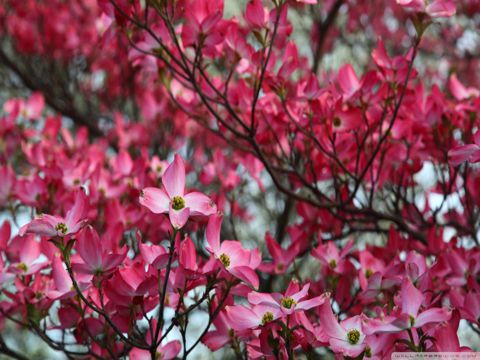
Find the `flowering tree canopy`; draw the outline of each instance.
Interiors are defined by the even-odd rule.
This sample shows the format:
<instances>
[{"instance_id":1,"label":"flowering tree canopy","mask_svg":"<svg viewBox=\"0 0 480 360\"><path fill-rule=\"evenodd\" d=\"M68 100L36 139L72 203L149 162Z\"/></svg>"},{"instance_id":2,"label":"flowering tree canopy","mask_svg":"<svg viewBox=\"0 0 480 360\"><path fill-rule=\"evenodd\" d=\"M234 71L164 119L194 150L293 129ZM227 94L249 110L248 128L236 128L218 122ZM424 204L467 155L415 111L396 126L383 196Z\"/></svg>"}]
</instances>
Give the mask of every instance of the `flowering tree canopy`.
<instances>
[{"instance_id":1,"label":"flowering tree canopy","mask_svg":"<svg viewBox=\"0 0 480 360\"><path fill-rule=\"evenodd\" d=\"M471 351L458 337L460 324L478 338L480 331L480 172L480 76L479 1L473 0L252 0L241 2L217 0L4 0L0 5L0 78L2 82L0 122L0 353L19 359L29 359L29 350L10 346L5 334L9 325L29 330L49 347L75 359L187 359L206 351L237 359L318 359L329 355L346 359L389 359L393 352Z\"/></svg>"}]
</instances>

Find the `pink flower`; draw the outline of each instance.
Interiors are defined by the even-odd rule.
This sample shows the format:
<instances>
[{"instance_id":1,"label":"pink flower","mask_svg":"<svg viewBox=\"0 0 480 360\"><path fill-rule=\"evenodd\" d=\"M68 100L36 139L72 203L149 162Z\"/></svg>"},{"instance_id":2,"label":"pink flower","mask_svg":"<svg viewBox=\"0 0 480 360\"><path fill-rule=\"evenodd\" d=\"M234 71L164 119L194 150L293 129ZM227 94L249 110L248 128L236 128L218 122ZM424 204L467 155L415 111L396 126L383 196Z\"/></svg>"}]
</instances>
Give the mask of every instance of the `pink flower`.
<instances>
[{"instance_id":1,"label":"pink flower","mask_svg":"<svg viewBox=\"0 0 480 360\"><path fill-rule=\"evenodd\" d=\"M427 4L426 0L397 0L397 4L398 4L404 7L409 8L416 12L425 13L432 18L449 17L453 16L456 12L456 6L454 0L436 0Z\"/></svg>"},{"instance_id":2,"label":"pink flower","mask_svg":"<svg viewBox=\"0 0 480 360\"><path fill-rule=\"evenodd\" d=\"M475 163L480 162L480 131L477 131L474 136L474 143L456 147L452 149L448 152L450 162L453 167L459 165L465 161L467 161L471 163Z\"/></svg>"},{"instance_id":3,"label":"pink flower","mask_svg":"<svg viewBox=\"0 0 480 360\"><path fill-rule=\"evenodd\" d=\"M321 244L316 248L312 250L312 255L320 260L321 264L326 267L337 273L344 273L347 268L348 268L349 264L346 257L351 249L353 243L351 242L345 246L345 248L340 251L335 244L331 240L325 244Z\"/></svg>"},{"instance_id":4,"label":"pink flower","mask_svg":"<svg viewBox=\"0 0 480 360\"><path fill-rule=\"evenodd\" d=\"M339 323L332 311L331 306L329 301L325 301L321 306L319 315L320 319L321 327L319 338L320 341L324 341L329 343L332 350L337 353L340 353L346 356L352 357L356 357L364 351L366 345L364 341L366 336L363 330L362 323L362 318L359 316L355 316L344 320Z\"/></svg>"},{"instance_id":5,"label":"pink flower","mask_svg":"<svg viewBox=\"0 0 480 360\"><path fill-rule=\"evenodd\" d=\"M38 92L34 92L28 100L18 99L11 99L6 101L4 105L4 111L7 113L12 113L16 116L20 115L25 118L30 120L37 119L41 116L43 109L45 105L45 101L43 95Z\"/></svg>"},{"instance_id":6,"label":"pink flower","mask_svg":"<svg viewBox=\"0 0 480 360\"><path fill-rule=\"evenodd\" d=\"M53 215L43 214L22 227L19 232L20 237L28 233L44 236L55 237L55 236L62 237L76 233L82 229L87 222L86 215L87 205L87 198L83 190L79 190L76 195L75 202L72 208L69 210L64 218L59 216Z\"/></svg>"},{"instance_id":7,"label":"pink flower","mask_svg":"<svg viewBox=\"0 0 480 360\"><path fill-rule=\"evenodd\" d=\"M258 248L252 251L245 249L239 241L225 240L220 245L220 231L222 219L222 216L218 215L212 215L209 220L206 231L206 236L208 244L207 249L210 252L220 261L225 269L234 276L253 286L254 288L258 288L259 282L258 276L254 270L261 264L261 256Z\"/></svg>"},{"instance_id":8,"label":"pink flower","mask_svg":"<svg viewBox=\"0 0 480 360\"><path fill-rule=\"evenodd\" d=\"M273 322L281 316L280 310L264 305L256 305L250 308L242 305L238 305L234 306L226 306L226 312L233 330L241 331L249 329L255 329Z\"/></svg>"},{"instance_id":9,"label":"pink flower","mask_svg":"<svg viewBox=\"0 0 480 360\"><path fill-rule=\"evenodd\" d=\"M420 309L425 300L425 295L413 285L411 281L407 278L403 281L399 299L397 302L401 307L402 315L396 325L406 328L419 328L427 324L442 322L451 318L451 312L444 308L433 308L420 312Z\"/></svg>"},{"instance_id":10,"label":"pink flower","mask_svg":"<svg viewBox=\"0 0 480 360\"><path fill-rule=\"evenodd\" d=\"M158 188L150 187L143 189L140 196L140 203L154 213L158 214L169 213L170 220L173 226L178 229L183 227L190 216L209 216L216 213L216 206L209 197L199 192L191 192L185 195L185 169L183 159L176 153L174 160L165 171L162 178L163 185L162 189Z\"/></svg>"},{"instance_id":11,"label":"pink flower","mask_svg":"<svg viewBox=\"0 0 480 360\"><path fill-rule=\"evenodd\" d=\"M471 87L468 88L463 85L458 79L455 73L450 77L449 82L449 87L450 91L455 98L460 101L468 99L472 97L476 97L480 96L480 92L478 89Z\"/></svg>"},{"instance_id":12,"label":"pink flower","mask_svg":"<svg viewBox=\"0 0 480 360\"><path fill-rule=\"evenodd\" d=\"M293 261L298 254L300 249L298 241L294 243L287 249L283 249L280 245L272 236L268 231L265 236L265 242L268 250L272 257L272 263L262 263L259 268L261 271L269 273L278 274L282 274L286 272L289 266Z\"/></svg>"},{"instance_id":13,"label":"pink flower","mask_svg":"<svg viewBox=\"0 0 480 360\"><path fill-rule=\"evenodd\" d=\"M298 284L292 281L284 294L276 293L266 293L252 292L248 294L248 302L254 305L262 305L269 306L277 310L279 310L284 314L289 315L298 310L307 310L319 306L325 302L325 295L318 296L307 300L303 300L308 294L310 284L305 284L300 291Z\"/></svg>"},{"instance_id":14,"label":"pink flower","mask_svg":"<svg viewBox=\"0 0 480 360\"><path fill-rule=\"evenodd\" d=\"M76 272L86 274L107 276L115 271L125 258L127 253L127 247L123 253L114 253L104 248L103 244L107 241L101 241L99 236L95 230L90 225L79 235L76 247L79 255L82 261L77 261L72 263L72 267Z\"/></svg>"},{"instance_id":15,"label":"pink flower","mask_svg":"<svg viewBox=\"0 0 480 360\"><path fill-rule=\"evenodd\" d=\"M41 254L40 243L36 241L33 235L22 236L15 237L8 245L8 251L11 256L11 260L15 260L10 265L8 272L20 275L28 275L36 273L47 266L47 262L41 260Z\"/></svg>"}]
</instances>

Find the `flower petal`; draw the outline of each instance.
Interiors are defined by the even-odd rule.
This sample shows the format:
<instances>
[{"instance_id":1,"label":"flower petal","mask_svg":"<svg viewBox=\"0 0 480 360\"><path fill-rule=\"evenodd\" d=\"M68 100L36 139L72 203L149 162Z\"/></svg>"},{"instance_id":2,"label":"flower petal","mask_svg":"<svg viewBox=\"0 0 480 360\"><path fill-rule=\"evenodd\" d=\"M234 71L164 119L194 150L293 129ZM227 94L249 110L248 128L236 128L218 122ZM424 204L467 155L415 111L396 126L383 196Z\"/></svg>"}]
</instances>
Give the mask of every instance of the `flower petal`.
<instances>
[{"instance_id":1,"label":"flower petal","mask_svg":"<svg viewBox=\"0 0 480 360\"><path fill-rule=\"evenodd\" d=\"M184 194L185 182L185 168L183 160L180 155L176 154L173 162L169 165L164 174L162 178L162 182L165 189L169 197L172 198L175 196L182 196L182 198Z\"/></svg>"},{"instance_id":2,"label":"flower petal","mask_svg":"<svg viewBox=\"0 0 480 360\"><path fill-rule=\"evenodd\" d=\"M216 206L210 198L202 193L198 192L191 192L184 196L186 207L189 207L191 216L197 216L201 215L208 216L215 214L217 210Z\"/></svg>"},{"instance_id":3,"label":"flower petal","mask_svg":"<svg viewBox=\"0 0 480 360\"><path fill-rule=\"evenodd\" d=\"M161 189L152 187L149 187L142 190L141 195L139 200L140 204L146 207L151 211L156 214L165 213L169 211L169 206L170 200L167 194Z\"/></svg>"}]
</instances>

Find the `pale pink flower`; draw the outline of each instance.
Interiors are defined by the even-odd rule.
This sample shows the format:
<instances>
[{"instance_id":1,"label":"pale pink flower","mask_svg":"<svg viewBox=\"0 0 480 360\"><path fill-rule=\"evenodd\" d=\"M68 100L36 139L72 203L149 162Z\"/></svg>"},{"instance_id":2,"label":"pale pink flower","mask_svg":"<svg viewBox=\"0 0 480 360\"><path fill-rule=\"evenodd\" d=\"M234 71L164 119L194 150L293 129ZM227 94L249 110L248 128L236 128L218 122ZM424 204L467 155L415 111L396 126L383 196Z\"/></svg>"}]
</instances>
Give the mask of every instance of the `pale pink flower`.
<instances>
[{"instance_id":1,"label":"pale pink flower","mask_svg":"<svg viewBox=\"0 0 480 360\"><path fill-rule=\"evenodd\" d=\"M199 192L192 192L185 194L185 168L183 159L176 153L174 160L168 167L162 177L163 188L148 187L142 190L140 197L140 203L154 213L158 214L167 213L173 226L178 229L183 227L191 216L209 216L216 213L216 206L210 198Z\"/></svg>"}]
</instances>

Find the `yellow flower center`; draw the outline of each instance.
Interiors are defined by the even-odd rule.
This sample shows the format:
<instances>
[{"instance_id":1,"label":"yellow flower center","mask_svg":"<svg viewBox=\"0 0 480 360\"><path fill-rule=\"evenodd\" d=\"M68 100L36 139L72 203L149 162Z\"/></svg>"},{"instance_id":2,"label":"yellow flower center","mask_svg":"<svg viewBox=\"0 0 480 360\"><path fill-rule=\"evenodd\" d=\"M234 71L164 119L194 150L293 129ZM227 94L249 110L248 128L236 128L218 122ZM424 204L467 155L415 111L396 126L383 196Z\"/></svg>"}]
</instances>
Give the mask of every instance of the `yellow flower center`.
<instances>
[{"instance_id":1,"label":"yellow flower center","mask_svg":"<svg viewBox=\"0 0 480 360\"><path fill-rule=\"evenodd\" d=\"M68 228L65 223L59 223L55 226L55 230L58 232L59 232L64 235L68 232Z\"/></svg>"},{"instance_id":2,"label":"yellow flower center","mask_svg":"<svg viewBox=\"0 0 480 360\"><path fill-rule=\"evenodd\" d=\"M220 260L222 264L226 267L230 266L230 257L224 253L222 253L219 257Z\"/></svg>"},{"instance_id":3,"label":"yellow flower center","mask_svg":"<svg viewBox=\"0 0 480 360\"><path fill-rule=\"evenodd\" d=\"M348 342L353 345L357 344L359 342L360 338L360 334L359 330L355 329L351 329L353 330L348 331L347 336Z\"/></svg>"},{"instance_id":4,"label":"yellow flower center","mask_svg":"<svg viewBox=\"0 0 480 360\"><path fill-rule=\"evenodd\" d=\"M333 259L329 262L329 266L332 268L335 268L337 265L337 263L335 259Z\"/></svg>"},{"instance_id":5,"label":"yellow flower center","mask_svg":"<svg viewBox=\"0 0 480 360\"><path fill-rule=\"evenodd\" d=\"M365 357L370 358L372 356L372 352L370 347L368 345L365 349Z\"/></svg>"},{"instance_id":6,"label":"yellow flower center","mask_svg":"<svg viewBox=\"0 0 480 360\"><path fill-rule=\"evenodd\" d=\"M410 326L413 327L415 324L415 318L411 315L409 315Z\"/></svg>"},{"instance_id":7,"label":"yellow flower center","mask_svg":"<svg viewBox=\"0 0 480 360\"><path fill-rule=\"evenodd\" d=\"M373 275L373 271L371 269L367 269L365 272L365 276L367 279L371 277Z\"/></svg>"},{"instance_id":8,"label":"yellow flower center","mask_svg":"<svg viewBox=\"0 0 480 360\"><path fill-rule=\"evenodd\" d=\"M285 297L281 299L281 305L286 308L289 309L294 305L296 305L296 301L293 298L289 297Z\"/></svg>"},{"instance_id":9,"label":"yellow flower center","mask_svg":"<svg viewBox=\"0 0 480 360\"><path fill-rule=\"evenodd\" d=\"M22 263L24 262L20 263L16 266L17 268L18 269L24 271L22 272L26 272L28 270L28 266L24 263Z\"/></svg>"},{"instance_id":10,"label":"yellow flower center","mask_svg":"<svg viewBox=\"0 0 480 360\"><path fill-rule=\"evenodd\" d=\"M185 206L185 200L180 196L174 196L171 201L172 207L173 209L178 211L179 210L183 209Z\"/></svg>"},{"instance_id":11,"label":"yellow flower center","mask_svg":"<svg viewBox=\"0 0 480 360\"><path fill-rule=\"evenodd\" d=\"M274 317L272 313L270 312L266 312L263 316L261 321L261 325L265 325L270 322L273 321Z\"/></svg>"}]
</instances>

